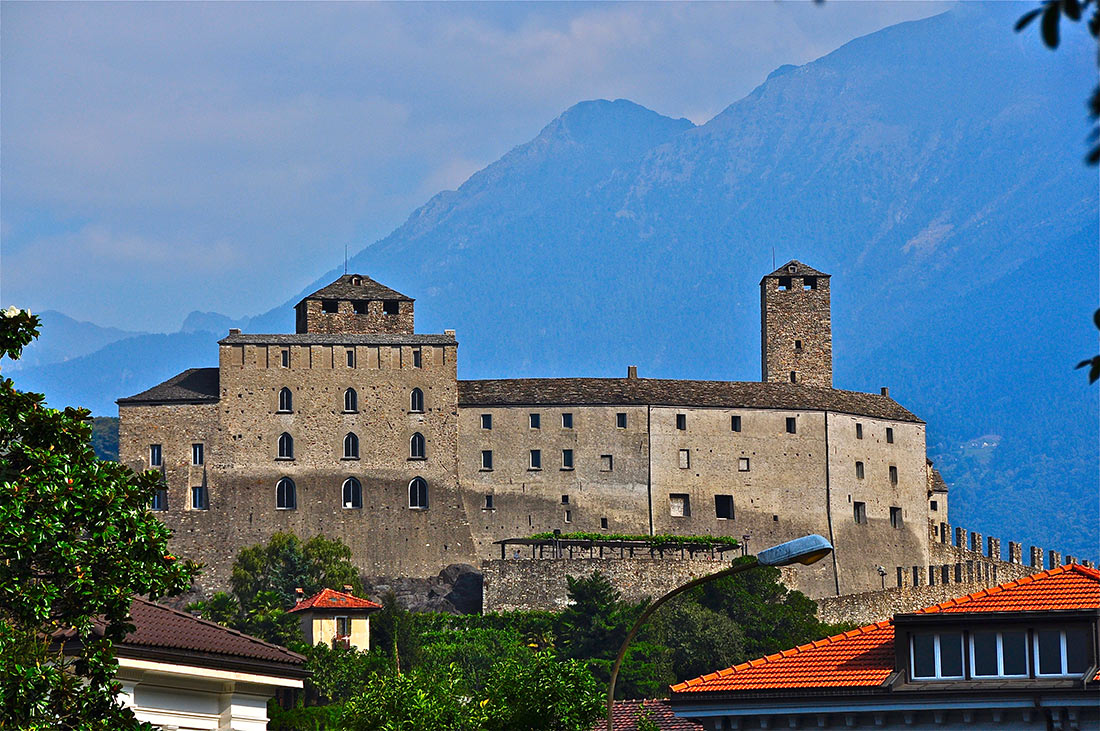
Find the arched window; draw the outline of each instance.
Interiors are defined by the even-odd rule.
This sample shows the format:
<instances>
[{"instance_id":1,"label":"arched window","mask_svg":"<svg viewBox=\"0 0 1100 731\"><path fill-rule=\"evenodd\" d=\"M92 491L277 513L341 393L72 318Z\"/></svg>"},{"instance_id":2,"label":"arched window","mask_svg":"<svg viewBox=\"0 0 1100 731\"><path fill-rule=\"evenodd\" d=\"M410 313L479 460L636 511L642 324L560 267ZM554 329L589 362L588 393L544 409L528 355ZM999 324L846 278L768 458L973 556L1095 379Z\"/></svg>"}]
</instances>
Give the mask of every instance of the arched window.
<instances>
[{"instance_id":1,"label":"arched window","mask_svg":"<svg viewBox=\"0 0 1100 731\"><path fill-rule=\"evenodd\" d=\"M416 433L411 437L410 444L410 459L425 459L425 439L422 434Z\"/></svg>"},{"instance_id":2,"label":"arched window","mask_svg":"<svg viewBox=\"0 0 1100 731\"><path fill-rule=\"evenodd\" d=\"M356 434L350 432L344 437L343 446L345 459L359 459L359 440Z\"/></svg>"},{"instance_id":3,"label":"arched window","mask_svg":"<svg viewBox=\"0 0 1100 731\"><path fill-rule=\"evenodd\" d=\"M344 394L344 412L354 412L358 411L358 407L357 392L352 388L348 388Z\"/></svg>"},{"instance_id":4,"label":"arched window","mask_svg":"<svg viewBox=\"0 0 1100 731\"><path fill-rule=\"evenodd\" d=\"M294 459L294 444L293 437L288 433L283 432L278 439L278 457L281 459Z\"/></svg>"},{"instance_id":5,"label":"arched window","mask_svg":"<svg viewBox=\"0 0 1100 731\"><path fill-rule=\"evenodd\" d=\"M409 484L409 507L412 509L428 509L428 486L426 481L420 477L415 477Z\"/></svg>"},{"instance_id":6,"label":"arched window","mask_svg":"<svg viewBox=\"0 0 1100 731\"><path fill-rule=\"evenodd\" d=\"M278 412L293 412L293 398L292 393L289 388L284 387L279 391L278 402Z\"/></svg>"},{"instance_id":7,"label":"arched window","mask_svg":"<svg viewBox=\"0 0 1100 731\"><path fill-rule=\"evenodd\" d=\"M342 504L344 508L353 509L358 509L362 507L362 490L360 482L355 477L350 477L344 481L342 488Z\"/></svg>"},{"instance_id":8,"label":"arched window","mask_svg":"<svg viewBox=\"0 0 1100 731\"><path fill-rule=\"evenodd\" d=\"M414 388L410 395L410 412L424 412L424 395L420 388Z\"/></svg>"},{"instance_id":9,"label":"arched window","mask_svg":"<svg viewBox=\"0 0 1100 731\"><path fill-rule=\"evenodd\" d=\"M294 482L290 478L284 477L279 480L276 486L276 505L277 509L291 510L296 509L296 487Z\"/></svg>"}]
</instances>

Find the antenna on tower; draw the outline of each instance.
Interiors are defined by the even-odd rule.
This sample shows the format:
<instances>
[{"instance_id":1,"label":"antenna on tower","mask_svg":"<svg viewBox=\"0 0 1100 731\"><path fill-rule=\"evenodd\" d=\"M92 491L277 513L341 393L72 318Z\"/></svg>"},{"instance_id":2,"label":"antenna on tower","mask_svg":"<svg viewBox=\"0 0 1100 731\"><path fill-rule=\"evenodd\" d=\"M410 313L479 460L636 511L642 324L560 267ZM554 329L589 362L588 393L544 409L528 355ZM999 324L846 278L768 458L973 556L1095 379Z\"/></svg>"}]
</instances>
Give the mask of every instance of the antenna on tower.
<instances>
[{"instance_id":1,"label":"antenna on tower","mask_svg":"<svg viewBox=\"0 0 1100 731\"><path fill-rule=\"evenodd\" d=\"M772 263L773 270L773 272L776 267L775 258L775 249L773 244L771 248L772 250L772 255L773 265Z\"/></svg>"},{"instance_id":2,"label":"antenna on tower","mask_svg":"<svg viewBox=\"0 0 1100 731\"><path fill-rule=\"evenodd\" d=\"M347 244L345 244L344 259L344 273L346 276L347 272L347 260L348 262L347 253Z\"/></svg>"}]
</instances>

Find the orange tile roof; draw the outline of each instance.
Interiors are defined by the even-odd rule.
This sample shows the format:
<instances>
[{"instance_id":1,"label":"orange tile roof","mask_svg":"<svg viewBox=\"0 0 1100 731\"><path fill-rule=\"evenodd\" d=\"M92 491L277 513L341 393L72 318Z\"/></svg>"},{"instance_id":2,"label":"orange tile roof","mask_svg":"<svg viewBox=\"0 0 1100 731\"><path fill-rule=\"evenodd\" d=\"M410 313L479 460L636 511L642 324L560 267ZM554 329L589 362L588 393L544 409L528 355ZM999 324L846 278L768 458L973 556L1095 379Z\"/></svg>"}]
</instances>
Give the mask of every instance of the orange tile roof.
<instances>
[{"instance_id":1,"label":"orange tile roof","mask_svg":"<svg viewBox=\"0 0 1100 731\"><path fill-rule=\"evenodd\" d=\"M316 594L299 602L289 611L294 612L308 609L329 610L362 610L360 613L382 609L381 605L368 600L356 597L354 595L326 588Z\"/></svg>"},{"instance_id":2,"label":"orange tile roof","mask_svg":"<svg viewBox=\"0 0 1100 731\"><path fill-rule=\"evenodd\" d=\"M894 670L894 630L892 621L886 620L671 686L674 693L841 687L872 687L882 685ZM1066 565L920 610L918 613L949 613L1003 611L1044 611L1100 608L1100 571L1077 565Z\"/></svg>"}]
</instances>

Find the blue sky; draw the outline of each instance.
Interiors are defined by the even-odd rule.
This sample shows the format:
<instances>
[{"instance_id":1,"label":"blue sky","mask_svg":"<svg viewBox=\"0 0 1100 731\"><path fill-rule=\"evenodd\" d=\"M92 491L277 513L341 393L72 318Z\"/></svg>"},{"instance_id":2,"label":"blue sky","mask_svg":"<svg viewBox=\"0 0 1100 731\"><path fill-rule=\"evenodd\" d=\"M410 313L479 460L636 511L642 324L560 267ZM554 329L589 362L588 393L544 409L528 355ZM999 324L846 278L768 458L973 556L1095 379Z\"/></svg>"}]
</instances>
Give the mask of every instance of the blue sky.
<instances>
[{"instance_id":1,"label":"blue sky","mask_svg":"<svg viewBox=\"0 0 1100 731\"><path fill-rule=\"evenodd\" d=\"M434 193L457 186L473 172L532 137L556 115L579 100L625 97L664 114L704 122L749 91L779 65L805 63L878 28L944 11L947 3L830 1L820 5L799 2L562 4L454 3L239 3L1 3L0 8L0 160L0 302L38 310L52 309L103 325L162 332L177 330L187 312L198 308L240 317L265 311L340 262L345 244L355 252L388 233Z\"/></svg>"}]
</instances>

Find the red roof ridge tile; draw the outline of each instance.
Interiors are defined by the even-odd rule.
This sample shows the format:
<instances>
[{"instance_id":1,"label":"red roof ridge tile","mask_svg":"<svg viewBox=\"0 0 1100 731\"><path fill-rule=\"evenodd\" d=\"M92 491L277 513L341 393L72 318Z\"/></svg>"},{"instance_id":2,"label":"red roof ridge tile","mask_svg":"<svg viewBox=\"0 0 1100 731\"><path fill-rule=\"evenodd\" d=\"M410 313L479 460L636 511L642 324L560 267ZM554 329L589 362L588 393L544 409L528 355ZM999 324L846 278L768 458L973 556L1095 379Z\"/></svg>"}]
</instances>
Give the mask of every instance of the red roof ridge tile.
<instances>
[{"instance_id":1,"label":"red roof ridge tile","mask_svg":"<svg viewBox=\"0 0 1100 731\"><path fill-rule=\"evenodd\" d=\"M382 606L369 600L357 597L350 593L327 588L323 589L311 596L298 602L295 606L287 611L292 612L314 608L325 609L333 609L342 608L354 610L358 609L373 610L382 608ZM352 600L347 604L340 606L333 604L320 604L335 597L340 597L342 601Z\"/></svg>"},{"instance_id":2,"label":"red roof ridge tile","mask_svg":"<svg viewBox=\"0 0 1100 731\"><path fill-rule=\"evenodd\" d=\"M917 610L914 614L930 614L940 612L947 608L962 606L980 599L995 595L1051 577L1060 575L1070 572L1076 572L1086 577L1100 581L1100 571L1077 564L1067 564L1029 575L992 587L984 589L934 605Z\"/></svg>"}]
</instances>

